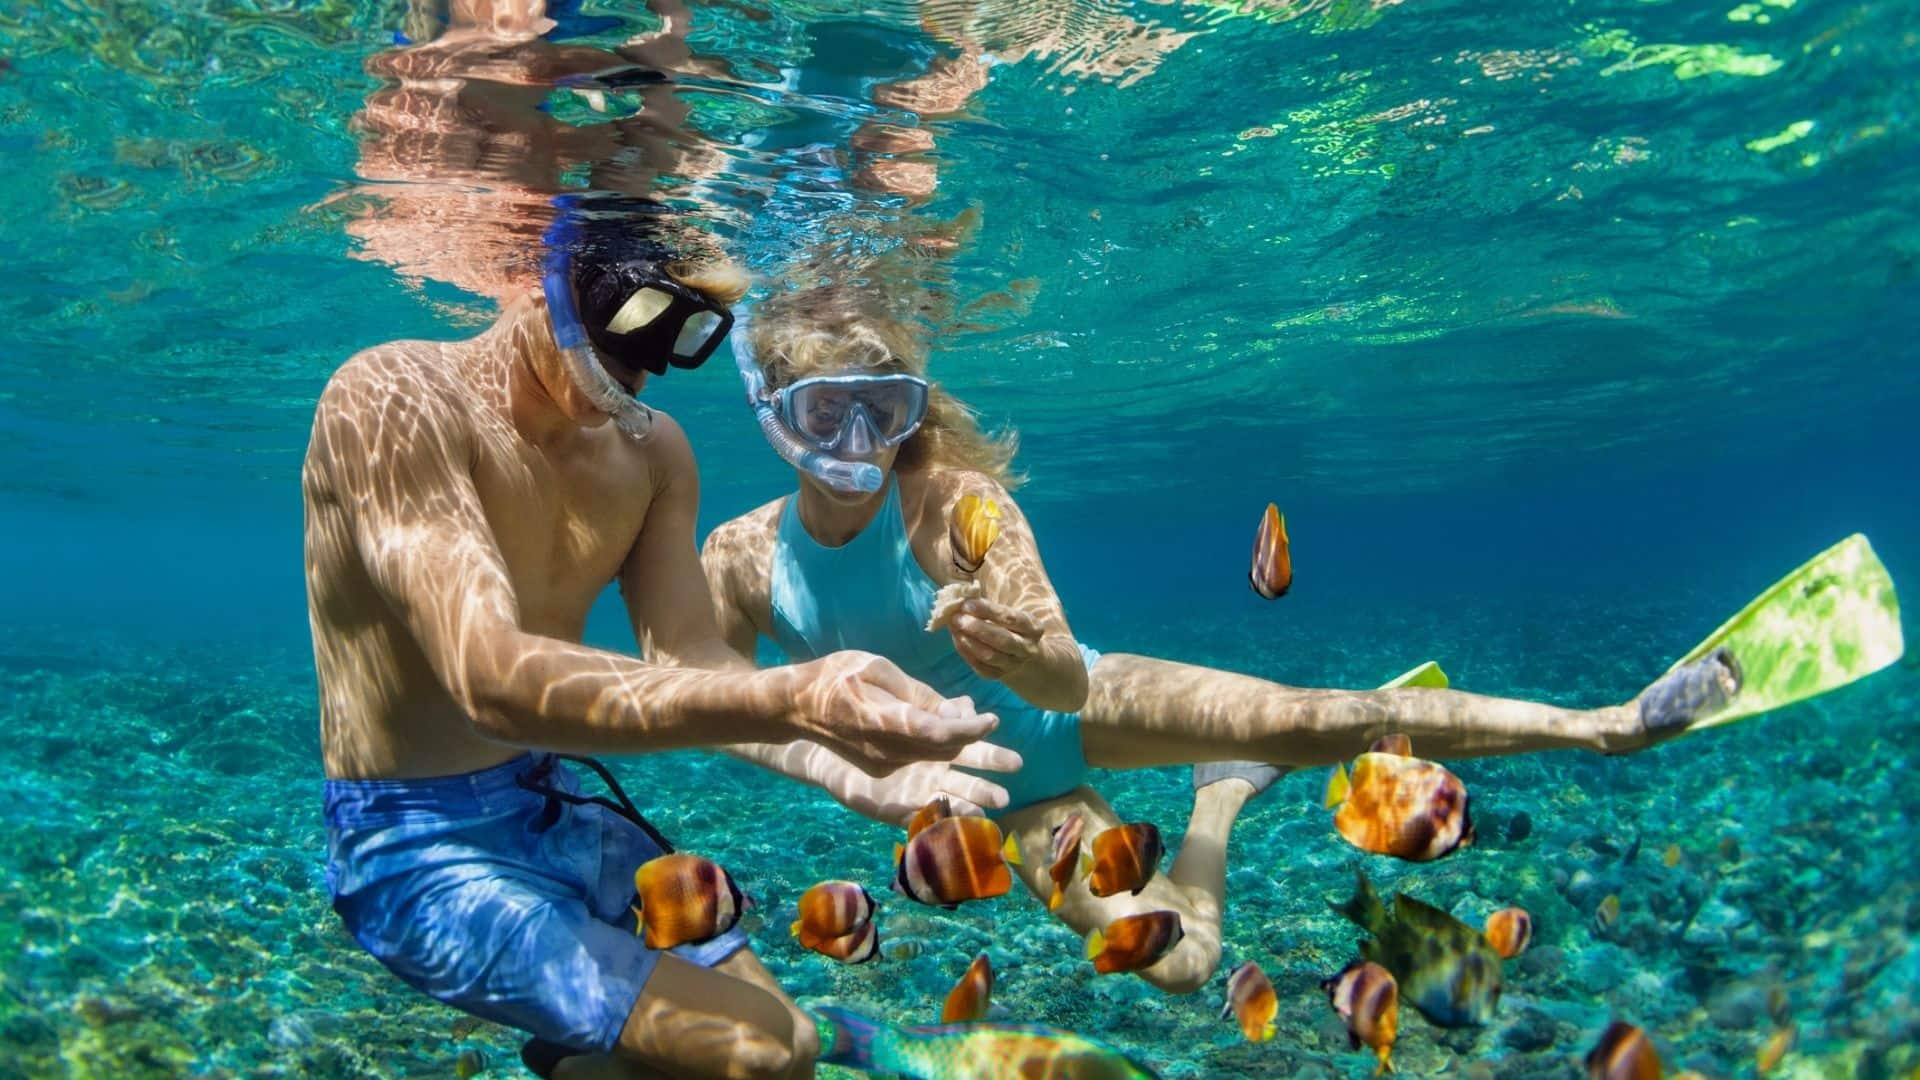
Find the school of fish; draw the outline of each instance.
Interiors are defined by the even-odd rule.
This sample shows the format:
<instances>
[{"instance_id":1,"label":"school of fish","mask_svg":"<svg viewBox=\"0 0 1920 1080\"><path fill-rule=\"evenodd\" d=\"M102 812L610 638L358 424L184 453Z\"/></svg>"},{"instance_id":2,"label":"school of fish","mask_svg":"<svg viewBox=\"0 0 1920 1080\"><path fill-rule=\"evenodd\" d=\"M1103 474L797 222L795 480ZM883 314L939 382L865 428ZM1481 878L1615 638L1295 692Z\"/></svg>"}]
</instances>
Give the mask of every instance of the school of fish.
<instances>
[{"instance_id":1,"label":"school of fish","mask_svg":"<svg viewBox=\"0 0 1920 1080\"><path fill-rule=\"evenodd\" d=\"M1535 937L1533 914L1514 906L1492 911L1478 931L1440 908L1402 892L1385 902L1359 869L1352 898L1330 906L1364 932L1359 957L1319 983L1356 1049L1373 1054L1377 1073L1391 1070L1403 1001L1436 1026L1484 1025L1494 1017L1503 991L1503 962L1523 955ZM827 1037L820 1062L907 1077L949 1080L1010 1076L1095 1080L1153 1077L1153 1070L1095 1039L1038 1025L987 1022L995 981L994 965L982 952L951 986L934 1026L895 1028L830 1006L814 1010ZM1475 842L1467 786L1444 766L1417 758L1405 733L1386 733L1330 776L1324 800L1336 833L1359 851L1420 864L1447 857ZM914 903L948 909L1005 895L1022 860L1015 838L985 816L955 814L946 799L935 799L912 816L893 856L892 890ZM734 927L752 903L720 866L697 856L670 853L643 865L635 875L636 930L653 949L706 941ZM1153 879L1166 852L1159 828L1151 822L1123 822L1087 838L1087 820L1073 812L1051 829L1041 888L1049 911L1059 911L1078 880L1092 897L1139 896ZM882 950L876 899L858 882L828 879L801 895L789 932L806 949L848 965L919 956L926 927ZM1087 933L1085 953L1098 975L1142 971L1177 949L1185 933L1178 911L1149 909L1113 919ZM1246 959L1228 973L1220 1018L1233 1020L1248 1043L1264 1043L1275 1038L1280 995L1260 964ZM1658 1051L1640 1028L1615 1019L1583 1059L1591 1080L1659 1080L1666 1075ZM969 494L958 501L950 519L949 541L954 569L973 582L1003 525L996 504ZM1258 529L1249 579L1255 591L1268 601L1286 594L1293 579L1285 517L1270 503ZM1756 1052L1756 1071L1764 1076L1792 1048L1795 1031L1780 1009L1773 1033ZM1592 915L1594 932L1606 934L1620 917L1620 897L1608 894ZM1662 859L1669 868L1682 860L1676 845ZM1439 678L1391 685L1446 686Z\"/></svg>"}]
</instances>

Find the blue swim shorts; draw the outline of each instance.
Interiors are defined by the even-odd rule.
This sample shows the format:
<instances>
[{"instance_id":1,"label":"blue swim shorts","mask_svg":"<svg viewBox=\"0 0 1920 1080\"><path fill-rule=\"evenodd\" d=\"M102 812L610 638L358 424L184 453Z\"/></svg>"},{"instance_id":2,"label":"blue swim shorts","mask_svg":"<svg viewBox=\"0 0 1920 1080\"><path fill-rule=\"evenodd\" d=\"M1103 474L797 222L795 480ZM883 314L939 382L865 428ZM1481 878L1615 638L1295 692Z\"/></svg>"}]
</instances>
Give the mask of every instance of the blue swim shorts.
<instances>
[{"instance_id":1,"label":"blue swim shorts","mask_svg":"<svg viewBox=\"0 0 1920 1080\"><path fill-rule=\"evenodd\" d=\"M629 818L597 804L572 805L521 787L516 778L543 774L551 788L578 795L579 778L549 755L525 755L499 766L466 775L406 780L326 781L325 809L329 854L326 876L335 909L357 941L403 982L449 1005L581 1051L611 1051L661 953L643 946L631 910L634 871L663 850ZM748 943L737 927L710 941L671 950L691 962L710 968Z\"/></svg>"}]
</instances>

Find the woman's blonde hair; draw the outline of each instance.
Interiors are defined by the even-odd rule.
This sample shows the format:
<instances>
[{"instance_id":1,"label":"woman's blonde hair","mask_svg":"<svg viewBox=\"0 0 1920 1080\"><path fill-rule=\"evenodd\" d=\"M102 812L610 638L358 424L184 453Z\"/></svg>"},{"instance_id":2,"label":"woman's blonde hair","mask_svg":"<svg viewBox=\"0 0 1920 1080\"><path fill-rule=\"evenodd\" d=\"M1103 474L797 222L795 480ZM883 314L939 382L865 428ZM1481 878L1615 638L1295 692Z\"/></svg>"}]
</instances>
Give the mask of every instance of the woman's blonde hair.
<instances>
[{"instance_id":1,"label":"woman's blonde hair","mask_svg":"<svg viewBox=\"0 0 1920 1080\"><path fill-rule=\"evenodd\" d=\"M756 305L752 327L754 352L773 390L810 376L856 370L871 372L905 372L926 377L925 345L909 325L884 310L873 288L822 286L779 293ZM1011 468L1019 440L1010 429L988 435L979 425L975 411L930 379L927 410L922 426L902 445L894 466L898 469L952 468L976 470L991 476L1010 490L1026 479Z\"/></svg>"}]
</instances>

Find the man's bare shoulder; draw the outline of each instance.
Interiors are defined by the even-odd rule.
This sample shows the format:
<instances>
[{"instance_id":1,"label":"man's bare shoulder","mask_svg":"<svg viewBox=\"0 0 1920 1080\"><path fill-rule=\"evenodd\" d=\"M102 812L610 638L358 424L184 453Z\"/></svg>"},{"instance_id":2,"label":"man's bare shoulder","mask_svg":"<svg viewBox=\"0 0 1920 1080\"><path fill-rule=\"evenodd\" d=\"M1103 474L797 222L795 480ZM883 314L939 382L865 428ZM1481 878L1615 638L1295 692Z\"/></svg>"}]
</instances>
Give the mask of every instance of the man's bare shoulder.
<instances>
[{"instance_id":1,"label":"man's bare shoulder","mask_svg":"<svg viewBox=\"0 0 1920 1080\"><path fill-rule=\"evenodd\" d=\"M466 410L449 369L443 343L399 340L356 353L332 375L318 400L306 464L310 483L342 464L370 464L375 457L412 457L427 451L452 453L465 444Z\"/></svg>"}]
</instances>

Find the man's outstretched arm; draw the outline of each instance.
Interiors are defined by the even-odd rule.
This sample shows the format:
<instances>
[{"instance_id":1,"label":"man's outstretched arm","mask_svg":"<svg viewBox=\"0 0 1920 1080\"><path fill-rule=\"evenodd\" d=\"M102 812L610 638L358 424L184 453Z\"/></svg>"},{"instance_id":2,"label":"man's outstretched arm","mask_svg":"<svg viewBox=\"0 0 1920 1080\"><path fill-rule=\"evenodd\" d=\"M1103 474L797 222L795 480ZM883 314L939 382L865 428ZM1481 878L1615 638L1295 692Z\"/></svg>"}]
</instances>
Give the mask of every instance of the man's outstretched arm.
<instances>
[{"instance_id":1,"label":"man's outstretched arm","mask_svg":"<svg viewBox=\"0 0 1920 1080\"><path fill-rule=\"evenodd\" d=\"M719 670L753 671L751 626L729 617L730 633L721 632L721 611L694 538L700 498L698 476L691 448L680 426L658 413L655 430L657 487L641 535L622 572L621 586L636 638L648 660ZM882 796L899 789L904 797L917 797L924 788L928 795L906 810L908 815L935 794L945 793L969 805L1003 806L1007 795L999 785L953 770L950 763L994 771L1015 771L1021 763L1015 752L982 741L896 772L880 782L820 740L809 738L781 744L746 739L724 749L733 756L827 790L843 803L871 816L883 816L899 800ZM908 789L888 781L904 775L919 781ZM828 664L863 654L840 654L818 662ZM956 712L959 716L971 714L970 704Z\"/></svg>"},{"instance_id":2,"label":"man's outstretched arm","mask_svg":"<svg viewBox=\"0 0 1920 1080\"><path fill-rule=\"evenodd\" d=\"M522 631L513 588L469 472L476 453L467 417L430 374L348 369L335 379L321 399L314 432L319 457L351 524L354 544L377 590L406 623L440 680L483 736L512 744L581 751L640 751L711 745L745 738L779 742L795 737L791 692L783 693L776 672L745 677L654 666L612 653Z\"/></svg>"}]
</instances>

